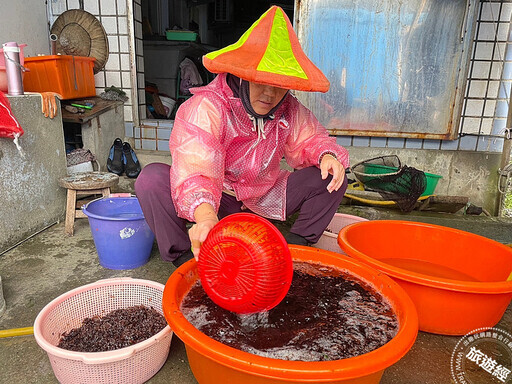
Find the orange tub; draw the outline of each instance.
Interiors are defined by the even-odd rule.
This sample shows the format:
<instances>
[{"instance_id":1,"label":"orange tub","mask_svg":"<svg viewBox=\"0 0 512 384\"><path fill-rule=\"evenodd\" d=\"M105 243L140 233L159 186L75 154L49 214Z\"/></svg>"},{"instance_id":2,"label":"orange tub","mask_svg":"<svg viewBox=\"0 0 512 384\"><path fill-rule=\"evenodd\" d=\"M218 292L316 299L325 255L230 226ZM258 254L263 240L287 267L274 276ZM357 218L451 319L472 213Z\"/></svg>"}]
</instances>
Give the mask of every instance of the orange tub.
<instances>
[{"instance_id":1,"label":"orange tub","mask_svg":"<svg viewBox=\"0 0 512 384\"><path fill-rule=\"evenodd\" d=\"M24 90L32 92L55 92L61 95L63 100L96 96L96 90L93 70L95 58L90 57L60 55L48 55L44 56L40 56L25 58L25 66L30 70L25 73L24 84Z\"/></svg>"},{"instance_id":2,"label":"orange tub","mask_svg":"<svg viewBox=\"0 0 512 384\"><path fill-rule=\"evenodd\" d=\"M236 383L243 384L296 383L332 383L355 384L375 384L379 382L385 369L395 363L407 353L414 343L418 329L417 315L413 303L404 291L388 277L371 268L340 254L308 247L290 246L292 258L297 261L309 261L344 269L353 275L369 283L389 301L399 319L399 331L391 341L370 353L342 360L319 362L288 361L258 356L235 349L216 341L202 333L186 320L180 310L182 300L192 286L199 278L195 260L187 262L171 275L166 284L163 297L164 316L175 333L185 344L189 363L193 373L198 382L202 384Z\"/></svg>"},{"instance_id":3,"label":"orange tub","mask_svg":"<svg viewBox=\"0 0 512 384\"><path fill-rule=\"evenodd\" d=\"M460 230L430 224L402 221L388 221L384 220L358 223L342 229L338 236L338 243L345 253L387 274L403 287L416 305L421 331L447 335L463 335L478 328L495 326L500 320L512 299L512 281L507 281L512 269L512 249L502 244L484 237Z\"/></svg>"}]
</instances>

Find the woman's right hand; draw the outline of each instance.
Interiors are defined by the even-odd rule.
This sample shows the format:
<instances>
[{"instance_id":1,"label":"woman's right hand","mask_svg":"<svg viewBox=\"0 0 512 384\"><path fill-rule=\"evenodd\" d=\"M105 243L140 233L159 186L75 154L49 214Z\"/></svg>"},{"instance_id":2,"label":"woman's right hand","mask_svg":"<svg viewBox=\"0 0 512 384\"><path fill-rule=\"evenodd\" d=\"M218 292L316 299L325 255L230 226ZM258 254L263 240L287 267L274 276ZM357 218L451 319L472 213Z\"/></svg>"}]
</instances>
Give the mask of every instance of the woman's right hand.
<instances>
[{"instance_id":1,"label":"woman's right hand","mask_svg":"<svg viewBox=\"0 0 512 384\"><path fill-rule=\"evenodd\" d=\"M207 236L211 229L216 225L219 220L212 206L207 203L203 203L197 207L194 213L194 217L196 222L189 230L189 236L191 243L192 251L197 262L201 245L206 239Z\"/></svg>"}]
</instances>

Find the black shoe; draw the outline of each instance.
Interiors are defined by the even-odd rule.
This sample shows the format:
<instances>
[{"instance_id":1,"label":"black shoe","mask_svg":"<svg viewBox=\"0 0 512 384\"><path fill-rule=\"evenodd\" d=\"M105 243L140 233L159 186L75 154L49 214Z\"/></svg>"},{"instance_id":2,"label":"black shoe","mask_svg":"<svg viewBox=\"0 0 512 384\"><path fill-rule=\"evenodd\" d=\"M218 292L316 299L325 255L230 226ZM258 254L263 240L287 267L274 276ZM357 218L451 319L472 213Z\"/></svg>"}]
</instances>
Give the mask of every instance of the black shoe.
<instances>
[{"instance_id":1,"label":"black shoe","mask_svg":"<svg viewBox=\"0 0 512 384\"><path fill-rule=\"evenodd\" d=\"M181 254L178 258L173 261L172 262L176 268L177 268L186 262L194 258L193 254L191 250L188 250Z\"/></svg>"},{"instance_id":2,"label":"black shoe","mask_svg":"<svg viewBox=\"0 0 512 384\"><path fill-rule=\"evenodd\" d=\"M114 173L118 175L122 174L124 170L123 155L123 143L120 138L116 138L113 144L110 149L109 155L107 161L107 167L108 171Z\"/></svg>"},{"instance_id":3,"label":"black shoe","mask_svg":"<svg viewBox=\"0 0 512 384\"><path fill-rule=\"evenodd\" d=\"M129 143L125 142L122 145L123 156L124 170L126 175L130 178L136 178L141 171L141 167L137 157L135 153L131 147Z\"/></svg>"},{"instance_id":4,"label":"black shoe","mask_svg":"<svg viewBox=\"0 0 512 384\"><path fill-rule=\"evenodd\" d=\"M309 246L310 245L309 241L305 238L297 234L289 232L285 237L286 240L288 244L301 245L305 246Z\"/></svg>"}]
</instances>

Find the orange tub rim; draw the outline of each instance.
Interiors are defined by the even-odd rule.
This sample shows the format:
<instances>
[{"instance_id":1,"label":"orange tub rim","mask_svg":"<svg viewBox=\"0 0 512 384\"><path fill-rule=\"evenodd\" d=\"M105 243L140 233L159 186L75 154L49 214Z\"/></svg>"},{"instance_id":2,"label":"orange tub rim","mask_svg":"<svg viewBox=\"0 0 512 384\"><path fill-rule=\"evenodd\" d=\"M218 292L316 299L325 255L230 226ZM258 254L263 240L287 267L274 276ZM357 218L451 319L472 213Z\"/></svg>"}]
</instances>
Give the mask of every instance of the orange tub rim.
<instances>
[{"instance_id":1,"label":"orange tub rim","mask_svg":"<svg viewBox=\"0 0 512 384\"><path fill-rule=\"evenodd\" d=\"M485 237L473 233L439 225L419 222L400 220L378 220L374 221L367 221L353 224L340 230L338 237L338 244L343 251L357 260L361 261L381 271L390 276L406 281L435 288L468 293L497 294L512 293L512 281L484 282L478 282L450 279L428 275L393 266L366 255L350 245L347 239L347 232L360 226L377 225L384 223L395 225L420 226L436 229L440 229L445 231L472 237L488 243L494 247L502 248L512 253L511 249L505 245Z\"/></svg>"},{"instance_id":2,"label":"orange tub rim","mask_svg":"<svg viewBox=\"0 0 512 384\"><path fill-rule=\"evenodd\" d=\"M406 354L415 342L418 331L418 316L413 302L402 288L386 275L354 259L329 251L295 245L290 245L293 261L306 261L317 262L350 272L360 279L375 287L381 295L387 299L393 307L400 323L398 331L394 338L381 347L363 355L340 360L312 362L280 360L256 355L227 346L207 336L195 328L183 315L179 309L182 297L177 298L176 290L182 280L193 274L197 264L193 259L184 264L170 276L164 289L163 302L164 314L171 328L184 344L204 356L232 369L258 376L284 380L298 380L306 382L327 382L337 379L349 380L366 376L382 371L394 364ZM375 277L382 282L386 291L393 291L394 298L390 299L368 279L349 269L347 265L359 272L365 271L368 276ZM401 304L398 312L393 304ZM343 266L336 265L338 259Z\"/></svg>"}]
</instances>

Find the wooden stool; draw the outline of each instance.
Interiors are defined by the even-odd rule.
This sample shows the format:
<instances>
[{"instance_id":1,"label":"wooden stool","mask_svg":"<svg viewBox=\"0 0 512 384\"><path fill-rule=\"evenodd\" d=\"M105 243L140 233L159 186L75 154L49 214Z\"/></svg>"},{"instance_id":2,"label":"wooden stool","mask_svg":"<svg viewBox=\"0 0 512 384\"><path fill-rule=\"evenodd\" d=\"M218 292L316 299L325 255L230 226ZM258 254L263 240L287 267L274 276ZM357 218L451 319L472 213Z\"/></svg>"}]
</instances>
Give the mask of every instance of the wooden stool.
<instances>
[{"instance_id":1,"label":"wooden stool","mask_svg":"<svg viewBox=\"0 0 512 384\"><path fill-rule=\"evenodd\" d=\"M65 233L72 237L74 230L74 224L75 218L83 218L87 217L77 205L77 196L81 195L102 194L103 198L110 195L110 188L117 185L119 181L119 176L113 173L101 172L88 172L86 173L79 173L61 178L58 183L62 187L67 188L67 200L65 226Z\"/></svg>"}]
</instances>

